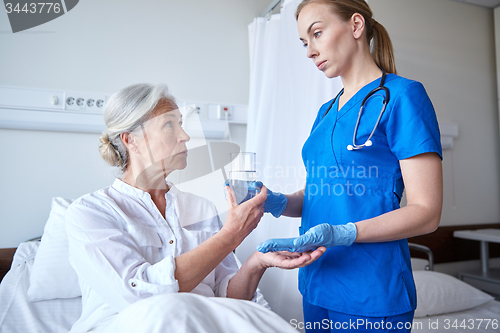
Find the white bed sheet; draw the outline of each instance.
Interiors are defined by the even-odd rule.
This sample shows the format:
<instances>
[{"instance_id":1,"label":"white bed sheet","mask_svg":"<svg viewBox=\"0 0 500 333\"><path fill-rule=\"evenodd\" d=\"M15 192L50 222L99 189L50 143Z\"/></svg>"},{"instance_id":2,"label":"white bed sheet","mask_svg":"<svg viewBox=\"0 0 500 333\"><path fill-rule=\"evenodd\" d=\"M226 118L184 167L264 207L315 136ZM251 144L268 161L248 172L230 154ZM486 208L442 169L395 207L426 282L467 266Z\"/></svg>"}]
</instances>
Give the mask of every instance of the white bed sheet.
<instances>
[{"instance_id":1,"label":"white bed sheet","mask_svg":"<svg viewBox=\"0 0 500 333\"><path fill-rule=\"evenodd\" d=\"M11 269L0 284L0 333L10 333L25 332L36 333L40 332L67 333L73 324L81 315L81 297L66 299L58 299L31 303L28 298L27 293L30 283L30 275L39 241L21 243L16 252ZM491 301L480 306L464 311L414 319L412 332L422 333L439 332L500 332L500 301ZM240 304L231 304L238 300L220 300L200 299L196 296L188 296L187 302L191 306L189 310L203 314L204 305L208 307L206 313L211 313L212 318L220 317L221 322L228 319L223 315L234 311L233 323L253 330L252 332L260 331L265 332L269 331L270 319L276 326L271 331L278 332L294 332L289 325L283 325L280 329L280 318L269 310L262 309L258 304L244 302ZM175 324L178 332L179 324L189 322L186 328L195 326L208 328L206 320L208 316L201 318L195 321L177 316ZM152 332L153 327L144 325L145 332ZM253 312L252 307L258 307ZM144 315L149 315L147 310ZM152 324L156 321L148 321ZM123 330L127 325L120 328Z\"/></svg>"},{"instance_id":2,"label":"white bed sheet","mask_svg":"<svg viewBox=\"0 0 500 333\"><path fill-rule=\"evenodd\" d=\"M81 297L69 299L57 299L48 301L30 302L27 295L27 291L30 283L30 273L34 260L39 241L21 243L16 252L11 268L0 284L0 333L19 333L23 332L38 333L46 332L57 333L67 333L73 324L80 316L82 307L81 302Z\"/></svg>"},{"instance_id":3,"label":"white bed sheet","mask_svg":"<svg viewBox=\"0 0 500 333\"><path fill-rule=\"evenodd\" d=\"M412 332L416 333L445 332L452 332L456 333L469 332L488 333L495 332L500 332L500 302L494 300L468 310L440 315L420 318L415 318L413 322L413 327ZM486 328L487 319L490 319L489 326ZM493 324L496 319L496 329ZM461 324L466 327L460 327Z\"/></svg>"},{"instance_id":4,"label":"white bed sheet","mask_svg":"<svg viewBox=\"0 0 500 333\"><path fill-rule=\"evenodd\" d=\"M256 333L260 332L291 333L296 332L288 323L268 308L265 300L260 293L257 303L232 299L220 298L209 298L193 294L180 293L172 295L161 295L149 298L132 305L119 315L120 319L109 326L111 320L95 330L97 332L131 332L136 333L145 332L150 333L161 332L234 333L232 332ZM67 333L80 316L82 310L81 297L66 299L57 299L35 302L30 302L27 293L30 283L30 275L36 253L40 242L22 242L16 251L11 268L0 284L0 333ZM168 320L157 320L162 317Z\"/></svg>"},{"instance_id":5,"label":"white bed sheet","mask_svg":"<svg viewBox=\"0 0 500 333\"><path fill-rule=\"evenodd\" d=\"M187 333L298 333L290 325L278 315L255 302L221 297L207 297L191 293L175 293L154 296L139 301L129 306L103 325L93 329L92 332L99 333L117 332L124 333L162 333L166 332Z\"/></svg>"}]
</instances>

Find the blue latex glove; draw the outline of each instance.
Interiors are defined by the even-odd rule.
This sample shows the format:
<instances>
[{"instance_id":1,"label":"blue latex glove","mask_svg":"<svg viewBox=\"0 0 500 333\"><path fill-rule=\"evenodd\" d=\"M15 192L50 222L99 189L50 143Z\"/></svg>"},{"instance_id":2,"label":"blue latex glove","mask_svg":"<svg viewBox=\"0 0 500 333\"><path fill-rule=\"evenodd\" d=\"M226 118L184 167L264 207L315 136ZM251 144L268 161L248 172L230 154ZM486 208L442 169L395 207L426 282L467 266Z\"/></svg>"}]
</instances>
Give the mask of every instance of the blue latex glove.
<instances>
[{"instance_id":1,"label":"blue latex glove","mask_svg":"<svg viewBox=\"0 0 500 333\"><path fill-rule=\"evenodd\" d=\"M325 223L316 226L310 229L305 233L303 235L296 238L278 239L270 239L260 244L257 248L257 250L263 253L281 251L298 252L300 253L309 251L317 248L321 246L327 247L340 246L350 246L356 238L357 234L357 229L354 223L350 223L343 225L332 225Z\"/></svg>"},{"instance_id":2,"label":"blue latex glove","mask_svg":"<svg viewBox=\"0 0 500 333\"><path fill-rule=\"evenodd\" d=\"M269 189L267 189L268 192L266 200L264 204L264 211L272 214L275 218L279 218L281 216L287 205L288 200L287 200L286 196L281 193L277 192L273 192ZM263 185L263 183L259 181L256 182L256 187L260 191Z\"/></svg>"},{"instance_id":3,"label":"blue latex glove","mask_svg":"<svg viewBox=\"0 0 500 333\"><path fill-rule=\"evenodd\" d=\"M264 204L264 212L270 213L276 218L280 217L287 205L287 200L286 196L281 193L273 192L268 189L267 199ZM237 181L236 179L237 184L244 184L241 186L235 186L237 187L241 187L245 193L238 194L237 192L242 192L233 186L232 188L235 193L238 205L239 204L246 201L252 197L251 193L260 192L260 188L264 185L261 181L251 182ZM225 185L229 187L229 180L226 180ZM249 194L245 196L246 192Z\"/></svg>"}]
</instances>

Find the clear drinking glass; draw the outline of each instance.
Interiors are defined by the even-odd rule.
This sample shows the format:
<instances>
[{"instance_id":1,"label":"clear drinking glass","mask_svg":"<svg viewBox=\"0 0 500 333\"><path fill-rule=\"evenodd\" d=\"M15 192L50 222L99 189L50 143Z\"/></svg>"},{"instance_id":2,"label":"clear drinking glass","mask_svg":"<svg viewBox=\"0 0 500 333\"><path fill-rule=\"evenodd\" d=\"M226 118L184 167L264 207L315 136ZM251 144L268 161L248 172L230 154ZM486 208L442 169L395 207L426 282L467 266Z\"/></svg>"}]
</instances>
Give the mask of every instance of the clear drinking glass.
<instances>
[{"instance_id":1,"label":"clear drinking glass","mask_svg":"<svg viewBox=\"0 0 500 333\"><path fill-rule=\"evenodd\" d=\"M256 195L255 180L256 182L256 153L248 152L240 152L238 153L230 153L230 161L231 159L229 177L229 183L235 194L237 203L239 204L252 198Z\"/></svg>"}]
</instances>

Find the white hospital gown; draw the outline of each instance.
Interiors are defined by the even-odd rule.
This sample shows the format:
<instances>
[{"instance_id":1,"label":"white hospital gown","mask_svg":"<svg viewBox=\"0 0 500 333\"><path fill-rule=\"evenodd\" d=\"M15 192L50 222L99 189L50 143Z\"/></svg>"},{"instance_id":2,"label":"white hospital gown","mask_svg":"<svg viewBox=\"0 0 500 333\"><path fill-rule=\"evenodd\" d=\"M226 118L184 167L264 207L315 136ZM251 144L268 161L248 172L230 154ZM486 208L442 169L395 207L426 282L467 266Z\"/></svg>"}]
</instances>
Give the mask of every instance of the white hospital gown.
<instances>
[{"instance_id":1,"label":"white hospital gown","mask_svg":"<svg viewBox=\"0 0 500 333\"><path fill-rule=\"evenodd\" d=\"M108 321L131 304L154 295L179 292L179 286L174 276L175 268L174 258L194 248L212 236L223 227L213 203L196 195L182 192L169 182L170 189L165 196L167 205L164 219L148 193L127 184L117 178L111 186L80 197L66 211L66 225L69 241L70 263L78 274L82 295L83 309L81 318L73 325L71 333L85 332ZM232 252L191 292L210 297L226 297L228 282L238 270L238 264Z\"/></svg>"}]
</instances>

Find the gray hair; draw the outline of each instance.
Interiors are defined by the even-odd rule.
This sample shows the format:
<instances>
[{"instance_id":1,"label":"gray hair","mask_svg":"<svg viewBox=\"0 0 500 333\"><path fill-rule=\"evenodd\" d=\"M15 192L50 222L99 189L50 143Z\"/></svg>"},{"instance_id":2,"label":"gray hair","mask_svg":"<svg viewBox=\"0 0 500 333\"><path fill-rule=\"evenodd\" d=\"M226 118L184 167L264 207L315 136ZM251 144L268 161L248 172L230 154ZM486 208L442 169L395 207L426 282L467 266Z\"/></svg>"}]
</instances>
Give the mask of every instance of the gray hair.
<instances>
[{"instance_id":1,"label":"gray hair","mask_svg":"<svg viewBox=\"0 0 500 333\"><path fill-rule=\"evenodd\" d=\"M128 86L113 94L106 103L104 110L104 120L107 128L99 139L101 143L99 150L103 159L109 164L120 168L122 172L125 171L129 161L129 157L127 149L120 137L122 133L132 132L139 126L151 118L154 110L160 100L165 99L175 104L175 99L168 91L167 86L162 84L158 85L154 85L143 83Z\"/></svg>"}]
</instances>

